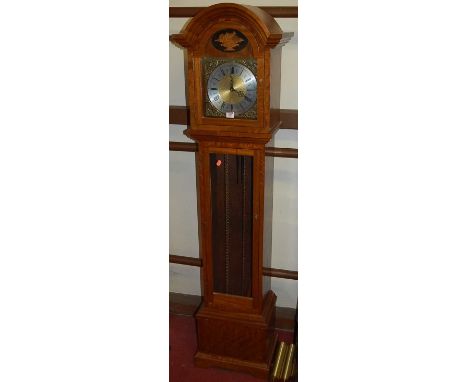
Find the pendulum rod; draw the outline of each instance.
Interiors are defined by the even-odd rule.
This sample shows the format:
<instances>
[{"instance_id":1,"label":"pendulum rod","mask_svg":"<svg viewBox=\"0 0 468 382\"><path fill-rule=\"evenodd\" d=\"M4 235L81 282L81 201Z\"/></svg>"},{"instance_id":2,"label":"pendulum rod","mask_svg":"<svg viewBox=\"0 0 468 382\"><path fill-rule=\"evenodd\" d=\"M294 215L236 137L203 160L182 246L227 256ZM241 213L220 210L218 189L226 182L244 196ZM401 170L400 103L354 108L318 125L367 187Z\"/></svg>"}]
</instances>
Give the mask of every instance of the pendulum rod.
<instances>
[{"instance_id":1,"label":"pendulum rod","mask_svg":"<svg viewBox=\"0 0 468 382\"><path fill-rule=\"evenodd\" d=\"M229 289L230 255L230 209L229 203L230 199L229 180L229 156L224 154L224 161L225 165L224 168L225 172L224 176L225 196L225 282L225 286L226 292L224 293L229 293Z\"/></svg>"}]
</instances>

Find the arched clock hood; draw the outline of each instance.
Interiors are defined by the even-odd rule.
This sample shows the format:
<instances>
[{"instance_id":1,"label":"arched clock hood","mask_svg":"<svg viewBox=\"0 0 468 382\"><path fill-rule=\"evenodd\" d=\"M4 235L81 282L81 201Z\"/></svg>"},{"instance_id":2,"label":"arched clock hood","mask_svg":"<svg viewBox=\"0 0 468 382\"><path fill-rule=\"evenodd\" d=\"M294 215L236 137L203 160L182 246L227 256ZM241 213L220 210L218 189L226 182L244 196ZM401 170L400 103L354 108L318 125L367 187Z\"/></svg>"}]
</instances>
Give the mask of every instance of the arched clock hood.
<instances>
[{"instance_id":1,"label":"arched clock hood","mask_svg":"<svg viewBox=\"0 0 468 382\"><path fill-rule=\"evenodd\" d=\"M174 43L186 48L196 48L200 41L204 41L199 37L214 24L221 22L231 21L248 26L255 37L258 45L271 48L284 44L289 41L294 33L284 33L274 18L261 9L253 6L230 3L222 3L213 5L205 8L198 13L186 24L181 33L171 35L170 40Z\"/></svg>"}]
</instances>

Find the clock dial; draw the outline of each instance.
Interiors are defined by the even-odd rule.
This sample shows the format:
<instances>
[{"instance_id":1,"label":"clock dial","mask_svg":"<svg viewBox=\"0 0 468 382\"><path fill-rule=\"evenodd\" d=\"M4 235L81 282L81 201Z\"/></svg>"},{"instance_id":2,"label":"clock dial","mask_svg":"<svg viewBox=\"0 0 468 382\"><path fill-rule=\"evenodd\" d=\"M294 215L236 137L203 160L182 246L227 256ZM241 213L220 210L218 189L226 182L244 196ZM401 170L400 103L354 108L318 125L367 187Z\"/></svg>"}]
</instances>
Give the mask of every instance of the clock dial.
<instances>
[{"instance_id":1,"label":"clock dial","mask_svg":"<svg viewBox=\"0 0 468 382\"><path fill-rule=\"evenodd\" d=\"M210 75L207 82L207 88L208 98L211 104L221 113L235 113L232 115L242 114L252 108L256 101L257 93L257 81L255 76L249 68L237 62L227 62L215 68Z\"/></svg>"}]
</instances>

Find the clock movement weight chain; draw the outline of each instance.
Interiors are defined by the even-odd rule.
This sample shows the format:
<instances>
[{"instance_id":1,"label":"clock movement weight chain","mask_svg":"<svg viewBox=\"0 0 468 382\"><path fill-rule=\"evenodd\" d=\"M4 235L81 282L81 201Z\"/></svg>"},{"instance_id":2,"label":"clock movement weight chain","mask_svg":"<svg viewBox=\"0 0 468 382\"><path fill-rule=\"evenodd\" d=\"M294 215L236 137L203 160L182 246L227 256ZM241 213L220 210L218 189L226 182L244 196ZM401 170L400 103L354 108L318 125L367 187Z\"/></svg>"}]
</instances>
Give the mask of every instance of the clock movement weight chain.
<instances>
[{"instance_id":1,"label":"clock movement weight chain","mask_svg":"<svg viewBox=\"0 0 468 382\"><path fill-rule=\"evenodd\" d=\"M224 155L224 164L225 162L224 171L224 175L225 197L225 293L229 293L229 270L230 244L230 208L229 204L230 200L229 183L229 162L228 155Z\"/></svg>"},{"instance_id":2,"label":"clock movement weight chain","mask_svg":"<svg viewBox=\"0 0 468 382\"><path fill-rule=\"evenodd\" d=\"M242 225L242 274L241 281L242 291L244 295L246 294L245 287L245 271L246 273L245 266L245 240L246 232L245 234L246 220L246 174L245 161L244 157L241 158L242 178L242 220L243 224Z\"/></svg>"}]
</instances>

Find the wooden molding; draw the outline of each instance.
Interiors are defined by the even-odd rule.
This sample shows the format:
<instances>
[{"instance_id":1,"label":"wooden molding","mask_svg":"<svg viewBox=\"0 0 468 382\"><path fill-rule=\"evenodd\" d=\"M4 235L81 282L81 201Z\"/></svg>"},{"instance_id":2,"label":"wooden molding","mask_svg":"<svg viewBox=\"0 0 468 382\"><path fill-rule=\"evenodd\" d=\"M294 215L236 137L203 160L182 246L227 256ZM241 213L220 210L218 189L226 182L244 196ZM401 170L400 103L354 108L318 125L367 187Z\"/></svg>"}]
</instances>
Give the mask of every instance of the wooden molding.
<instances>
[{"instance_id":1,"label":"wooden molding","mask_svg":"<svg viewBox=\"0 0 468 382\"><path fill-rule=\"evenodd\" d=\"M285 129L298 130L298 110L292 109L280 109L280 119L282 122L280 129Z\"/></svg>"},{"instance_id":2,"label":"wooden molding","mask_svg":"<svg viewBox=\"0 0 468 382\"><path fill-rule=\"evenodd\" d=\"M276 157L289 158L298 158L298 149L288 148L267 147L265 149L265 155L268 156Z\"/></svg>"},{"instance_id":3,"label":"wooden molding","mask_svg":"<svg viewBox=\"0 0 468 382\"><path fill-rule=\"evenodd\" d=\"M171 314L190 316L194 316L195 313L200 305L202 300L201 296L184 294L169 292L169 310ZM292 308L282 307L276 307L276 329L290 331L294 331L296 310Z\"/></svg>"},{"instance_id":4,"label":"wooden molding","mask_svg":"<svg viewBox=\"0 0 468 382\"><path fill-rule=\"evenodd\" d=\"M190 109L186 106L181 106L169 105L169 124L180 125L190 125ZM282 122L280 129L285 129L298 130L298 110L292 109L280 109L280 119Z\"/></svg>"},{"instance_id":5,"label":"wooden molding","mask_svg":"<svg viewBox=\"0 0 468 382\"><path fill-rule=\"evenodd\" d=\"M287 279L298 280L298 271L293 271L281 269L269 268L263 267L263 275L268 276ZM171 263L185 265L193 266L202 267L202 259L198 258L182 256L174 255L169 254L169 262Z\"/></svg>"},{"instance_id":6,"label":"wooden molding","mask_svg":"<svg viewBox=\"0 0 468 382\"><path fill-rule=\"evenodd\" d=\"M279 278L289 279L296 280L298 279L298 273L297 271L293 271L281 269L269 268L264 267L263 270L263 275L265 276L269 276Z\"/></svg>"},{"instance_id":7,"label":"wooden molding","mask_svg":"<svg viewBox=\"0 0 468 382\"><path fill-rule=\"evenodd\" d=\"M267 147L265 150L265 156L288 158L298 158L298 149L288 148ZM169 150L172 151L197 152L198 148L197 143L184 142L180 142L170 141L169 144Z\"/></svg>"},{"instance_id":8,"label":"wooden molding","mask_svg":"<svg viewBox=\"0 0 468 382\"><path fill-rule=\"evenodd\" d=\"M169 144L169 151L173 151L196 152L198 150L197 145L196 143L184 142L180 142L170 141Z\"/></svg>"},{"instance_id":9,"label":"wooden molding","mask_svg":"<svg viewBox=\"0 0 468 382\"><path fill-rule=\"evenodd\" d=\"M182 256L172 255L170 253L169 258L169 262L184 265L202 267L202 259L198 258Z\"/></svg>"},{"instance_id":10,"label":"wooden molding","mask_svg":"<svg viewBox=\"0 0 468 382\"><path fill-rule=\"evenodd\" d=\"M275 18L298 18L298 6L260 6L260 8ZM179 18L192 17L196 15L200 11L206 7L169 7L169 18Z\"/></svg>"},{"instance_id":11,"label":"wooden molding","mask_svg":"<svg viewBox=\"0 0 468 382\"><path fill-rule=\"evenodd\" d=\"M189 108L185 106L174 106L170 105L169 108L169 124L184 125L189 125L190 117Z\"/></svg>"}]
</instances>

